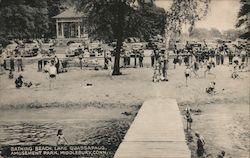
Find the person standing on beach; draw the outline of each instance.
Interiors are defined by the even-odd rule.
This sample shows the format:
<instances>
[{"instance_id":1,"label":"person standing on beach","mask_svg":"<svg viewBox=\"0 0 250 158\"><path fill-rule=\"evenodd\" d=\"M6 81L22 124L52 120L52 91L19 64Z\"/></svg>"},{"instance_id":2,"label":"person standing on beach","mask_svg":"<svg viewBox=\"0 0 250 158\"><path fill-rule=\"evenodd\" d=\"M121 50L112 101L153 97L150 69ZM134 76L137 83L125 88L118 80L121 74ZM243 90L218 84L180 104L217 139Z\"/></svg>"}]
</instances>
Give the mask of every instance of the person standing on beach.
<instances>
[{"instance_id":1,"label":"person standing on beach","mask_svg":"<svg viewBox=\"0 0 250 158\"><path fill-rule=\"evenodd\" d=\"M180 55L179 54L178 59L179 66L181 66L182 62L182 55Z\"/></svg>"},{"instance_id":2,"label":"person standing on beach","mask_svg":"<svg viewBox=\"0 0 250 158\"><path fill-rule=\"evenodd\" d=\"M23 60L21 56L21 54L19 54L17 58L17 62L18 72L23 71Z\"/></svg>"},{"instance_id":3,"label":"person standing on beach","mask_svg":"<svg viewBox=\"0 0 250 158\"><path fill-rule=\"evenodd\" d=\"M60 63L58 62L60 62L58 57L55 55L54 58L55 65L57 72L58 74L59 72L59 67Z\"/></svg>"},{"instance_id":4,"label":"person standing on beach","mask_svg":"<svg viewBox=\"0 0 250 158\"><path fill-rule=\"evenodd\" d=\"M216 48L215 51L216 61L216 65L220 65L220 52L219 48Z\"/></svg>"},{"instance_id":5,"label":"person standing on beach","mask_svg":"<svg viewBox=\"0 0 250 158\"><path fill-rule=\"evenodd\" d=\"M57 73L57 69L56 68L53 60L52 59L50 67L48 68L49 76L49 88L51 91L52 85L53 80L57 79L56 78Z\"/></svg>"},{"instance_id":6,"label":"person standing on beach","mask_svg":"<svg viewBox=\"0 0 250 158\"><path fill-rule=\"evenodd\" d=\"M155 56L155 52L153 50L150 55L151 61L151 67L154 67Z\"/></svg>"},{"instance_id":7,"label":"person standing on beach","mask_svg":"<svg viewBox=\"0 0 250 158\"><path fill-rule=\"evenodd\" d=\"M244 48L243 48L240 53L242 66L243 68L247 65L245 63L246 59L246 54L247 54Z\"/></svg>"},{"instance_id":8,"label":"person standing on beach","mask_svg":"<svg viewBox=\"0 0 250 158\"><path fill-rule=\"evenodd\" d=\"M176 64L179 62L178 59L178 55L176 55L173 60L174 68L175 69L176 68Z\"/></svg>"},{"instance_id":9,"label":"person standing on beach","mask_svg":"<svg viewBox=\"0 0 250 158\"><path fill-rule=\"evenodd\" d=\"M165 54L165 50L163 50L164 52L163 51L162 62L162 66L163 64L162 69L163 81L168 81L167 72L167 62L168 60L166 56L168 55Z\"/></svg>"},{"instance_id":10,"label":"person standing on beach","mask_svg":"<svg viewBox=\"0 0 250 158\"><path fill-rule=\"evenodd\" d=\"M15 71L14 57L14 55L11 55L10 58L10 67L11 71Z\"/></svg>"},{"instance_id":11,"label":"person standing on beach","mask_svg":"<svg viewBox=\"0 0 250 158\"><path fill-rule=\"evenodd\" d=\"M187 127L187 132L190 128L191 131L191 125L193 121L192 118L191 113L191 109L188 107L185 109L186 113Z\"/></svg>"},{"instance_id":12,"label":"person standing on beach","mask_svg":"<svg viewBox=\"0 0 250 158\"><path fill-rule=\"evenodd\" d=\"M206 66L207 65L205 70L204 72L204 76L205 78L207 74L213 74L216 78L216 75L212 73L211 72L212 65L212 61L211 60L207 61L207 62Z\"/></svg>"},{"instance_id":13,"label":"person standing on beach","mask_svg":"<svg viewBox=\"0 0 250 158\"><path fill-rule=\"evenodd\" d=\"M4 53L0 54L0 74L6 73L4 71L5 64L4 66L5 62L5 59L3 54Z\"/></svg>"},{"instance_id":14,"label":"person standing on beach","mask_svg":"<svg viewBox=\"0 0 250 158\"><path fill-rule=\"evenodd\" d=\"M197 132L196 131L195 135L197 138L197 148L196 152L197 156L202 158L206 155L205 152L204 145L205 147L205 142L203 137Z\"/></svg>"},{"instance_id":15,"label":"person standing on beach","mask_svg":"<svg viewBox=\"0 0 250 158\"><path fill-rule=\"evenodd\" d=\"M188 78L189 78L191 74L191 70L189 66L186 66L186 68L184 72L186 81L186 87L188 87Z\"/></svg>"},{"instance_id":16,"label":"person standing on beach","mask_svg":"<svg viewBox=\"0 0 250 158\"><path fill-rule=\"evenodd\" d=\"M143 67L143 61L144 55L143 50L140 50L139 57L139 66L142 67Z\"/></svg>"},{"instance_id":17,"label":"person standing on beach","mask_svg":"<svg viewBox=\"0 0 250 158\"><path fill-rule=\"evenodd\" d=\"M184 58L184 60L185 66L189 66L189 55L186 55Z\"/></svg>"},{"instance_id":18,"label":"person standing on beach","mask_svg":"<svg viewBox=\"0 0 250 158\"><path fill-rule=\"evenodd\" d=\"M221 64L222 65L224 65L224 57L226 54L224 46L220 54Z\"/></svg>"},{"instance_id":19,"label":"person standing on beach","mask_svg":"<svg viewBox=\"0 0 250 158\"><path fill-rule=\"evenodd\" d=\"M108 71L108 75L112 81L113 78L112 77L112 63L111 58L107 58L107 62L105 64L105 68L106 66Z\"/></svg>"},{"instance_id":20,"label":"person standing on beach","mask_svg":"<svg viewBox=\"0 0 250 158\"><path fill-rule=\"evenodd\" d=\"M83 69L83 54L81 54L80 53L79 58L80 69Z\"/></svg>"}]
</instances>

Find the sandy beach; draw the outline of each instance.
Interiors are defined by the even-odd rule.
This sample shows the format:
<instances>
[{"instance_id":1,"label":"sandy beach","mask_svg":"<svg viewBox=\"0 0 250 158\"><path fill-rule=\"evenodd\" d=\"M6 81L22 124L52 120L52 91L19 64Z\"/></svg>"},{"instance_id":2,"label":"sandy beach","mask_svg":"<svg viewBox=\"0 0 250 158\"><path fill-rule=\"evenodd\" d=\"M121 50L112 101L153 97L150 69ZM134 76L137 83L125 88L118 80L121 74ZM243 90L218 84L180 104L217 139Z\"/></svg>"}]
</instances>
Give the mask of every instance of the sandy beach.
<instances>
[{"instance_id":1,"label":"sandy beach","mask_svg":"<svg viewBox=\"0 0 250 158\"><path fill-rule=\"evenodd\" d=\"M30 81L34 84L29 88L25 87L17 90L14 85L14 80L9 80L6 74L0 76L0 96L1 108L0 117L1 133L4 137L0 141L0 145L9 144L35 143L42 144L55 144L55 131L59 128L65 129L65 135L69 138L71 143L91 143L96 142L110 138L110 143L118 146L137 113L140 107L145 100L162 96L160 93L169 98L175 98L179 105L180 110L184 115L184 109L188 106L195 110L199 110L199 113L192 113L193 117L192 131L193 141L188 143L188 145L192 152L192 157L195 158L196 142L194 132L197 131L205 138L206 144L206 151L209 156L214 157L222 150L225 150L227 157L247 157L249 150L249 108L249 72L240 72L241 79L234 79L230 78L231 71L232 67L225 65L216 66L211 72L217 75L208 75L205 79L203 76L204 67L199 70L199 78L192 76L188 83L188 87L185 86L184 70L185 66L177 66L175 70L171 64L168 72L170 81L166 82L152 83L153 68L130 68L121 70L124 75L118 76L113 76L113 80L109 79L107 70L80 70L80 68L70 68L67 73L63 73L58 75L56 80L53 84L53 89L49 90L49 82L47 74L41 72L37 72L37 64L30 64L25 66L25 71L21 73L24 77L24 81ZM212 96L205 93L205 89L211 81L215 81L218 94ZM102 137L92 136L98 133L108 133L114 129L119 129L117 141L114 137ZM127 116L122 114L125 111L132 114ZM91 111L95 111L95 115L88 115ZM186 122L183 117L184 128ZM16 78L19 73L15 73ZM92 84L92 86L87 86L87 84ZM26 139L24 142L21 138ZM36 128L32 127L36 124Z\"/></svg>"}]
</instances>

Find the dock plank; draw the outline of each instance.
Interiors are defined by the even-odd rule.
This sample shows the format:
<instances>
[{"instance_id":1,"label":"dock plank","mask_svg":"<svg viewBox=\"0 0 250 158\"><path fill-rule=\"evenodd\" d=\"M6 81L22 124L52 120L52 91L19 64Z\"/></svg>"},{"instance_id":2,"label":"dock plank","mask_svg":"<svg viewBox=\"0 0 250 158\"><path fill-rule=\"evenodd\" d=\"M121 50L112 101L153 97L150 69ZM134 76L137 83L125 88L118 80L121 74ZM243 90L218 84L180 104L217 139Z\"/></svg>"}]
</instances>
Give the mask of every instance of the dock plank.
<instances>
[{"instance_id":1,"label":"dock plank","mask_svg":"<svg viewBox=\"0 0 250 158\"><path fill-rule=\"evenodd\" d=\"M186 144L185 138L181 116L177 103L175 99L162 99L156 98L144 102L135 119L125 136L123 140L115 154L114 158L190 158L191 154Z\"/></svg>"}]
</instances>

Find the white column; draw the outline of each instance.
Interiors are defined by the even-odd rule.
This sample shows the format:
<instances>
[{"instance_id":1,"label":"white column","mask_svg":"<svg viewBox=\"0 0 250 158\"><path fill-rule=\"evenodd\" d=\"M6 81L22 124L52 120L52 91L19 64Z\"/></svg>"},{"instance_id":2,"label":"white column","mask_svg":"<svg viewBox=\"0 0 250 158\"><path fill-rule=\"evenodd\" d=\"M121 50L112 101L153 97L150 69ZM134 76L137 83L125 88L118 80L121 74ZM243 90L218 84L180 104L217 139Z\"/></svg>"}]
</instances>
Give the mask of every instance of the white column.
<instances>
[{"instance_id":1,"label":"white column","mask_svg":"<svg viewBox=\"0 0 250 158\"><path fill-rule=\"evenodd\" d=\"M64 23L62 21L61 26L62 38L64 38Z\"/></svg>"},{"instance_id":2,"label":"white column","mask_svg":"<svg viewBox=\"0 0 250 158\"><path fill-rule=\"evenodd\" d=\"M58 20L56 20L56 36L58 39L59 35L59 31L58 28L59 30L58 25Z\"/></svg>"},{"instance_id":3,"label":"white column","mask_svg":"<svg viewBox=\"0 0 250 158\"><path fill-rule=\"evenodd\" d=\"M82 37L81 36L81 31L80 28L81 30L80 24L79 22L78 25L78 38Z\"/></svg>"}]
</instances>

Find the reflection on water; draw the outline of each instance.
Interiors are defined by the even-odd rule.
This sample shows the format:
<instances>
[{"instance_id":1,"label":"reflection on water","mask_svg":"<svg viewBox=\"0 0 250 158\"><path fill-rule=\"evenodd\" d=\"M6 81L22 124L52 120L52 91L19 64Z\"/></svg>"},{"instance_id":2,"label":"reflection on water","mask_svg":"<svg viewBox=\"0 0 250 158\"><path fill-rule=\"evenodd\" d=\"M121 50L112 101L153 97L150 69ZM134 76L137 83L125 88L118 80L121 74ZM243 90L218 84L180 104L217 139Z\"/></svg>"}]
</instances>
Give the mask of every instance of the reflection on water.
<instances>
[{"instance_id":1,"label":"reflection on water","mask_svg":"<svg viewBox=\"0 0 250 158\"><path fill-rule=\"evenodd\" d=\"M217 150L225 150L229 158L230 157L248 157L250 136L249 129L249 105L245 104L241 105L229 104L218 104L214 105L207 105L203 107L203 111L201 115L193 115L194 120L197 124L197 129L204 136L207 141L209 145L213 146Z\"/></svg>"},{"instance_id":2,"label":"reflection on water","mask_svg":"<svg viewBox=\"0 0 250 158\"><path fill-rule=\"evenodd\" d=\"M108 136L118 128L126 131L118 131L118 137L123 137L133 119L133 116L125 116L120 114L126 109L119 108L105 109L88 107L90 108L71 108L73 109L65 108L32 109L26 110L6 110L0 112L0 145L18 145L45 144L56 145L57 138L56 135L58 129L63 129L63 132L70 145L71 144L81 144L88 143L95 144L98 139L103 142L104 137L101 135L107 135L109 132ZM117 127L120 125L124 127ZM99 133L94 133L97 131Z\"/></svg>"}]
</instances>

